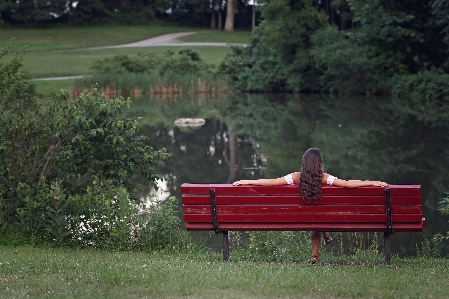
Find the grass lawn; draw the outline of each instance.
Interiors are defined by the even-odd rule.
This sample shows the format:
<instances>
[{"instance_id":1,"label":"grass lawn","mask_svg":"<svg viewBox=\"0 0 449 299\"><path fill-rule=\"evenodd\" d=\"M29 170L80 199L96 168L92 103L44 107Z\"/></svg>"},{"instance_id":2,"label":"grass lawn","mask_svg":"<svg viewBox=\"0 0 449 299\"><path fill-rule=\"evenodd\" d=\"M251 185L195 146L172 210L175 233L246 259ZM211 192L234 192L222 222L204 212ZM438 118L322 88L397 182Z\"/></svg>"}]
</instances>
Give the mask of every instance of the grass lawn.
<instances>
[{"instance_id":1,"label":"grass lawn","mask_svg":"<svg viewBox=\"0 0 449 299\"><path fill-rule=\"evenodd\" d=\"M90 74L90 66L96 61L107 57L111 57L117 55L123 55L134 56L139 55L156 57L161 56L168 50L177 51L185 47L148 47L146 48L126 48L76 51L54 51L50 53L38 51L36 52L29 51L24 58L24 66L28 71L31 78L39 78L65 76L80 75ZM206 62L216 64L230 51L230 47L187 47L198 52Z\"/></svg>"},{"instance_id":2,"label":"grass lawn","mask_svg":"<svg viewBox=\"0 0 449 299\"><path fill-rule=\"evenodd\" d=\"M218 31L214 31L210 30L205 32L199 32L193 35L189 35L180 37L177 40L184 42L218 42L233 43L237 43L248 44L250 40L251 35L251 31L238 31L232 32Z\"/></svg>"},{"instance_id":3,"label":"grass lawn","mask_svg":"<svg viewBox=\"0 0 449 299\"><path fill-rule=\"evenodd\" d=\"M2 28L0 31L0 44L2 47L13 38L15 39L10 48L13 52L21 50L25 47L28 47L29 51L45 51L62 50L114 45L133 42L169 33L191 31L201 31L201 29L177 26L170 26L158 24L144 26L119 26L121 25L105 26L73 27L63 27L43 29L37 28Z\"/></svg>"},{"instance_id":4,"label":"grass lawn","mask_svg":"<svg viewBox=\"0 0 449 299\"><path fill-rule=\"evenodd\" d=\"M206 42L247 43L251 33L250 31L237 31L232 33L201 28L183 27L156 23L146 26L115 26L68 27L44 29L32 28L1 28L0 33L0 48L9 45L10 51L9 57L27 47L26 53L24 57L24 66L30 78L38 78L81 75L89 74L92 63L103 58L118 55L126 55L130 56L141 55L160 56L168 50L177 51L185 47L162 47L130 48L91 50L82 50L85 48L114 45L133 42L169 33L191 31L198 33L180 39L185 42ZM206 62L216 64L230 51L230 47L188 47L198 52ZM48 95L57 91L65 83L59 82L52 83L41 81L33 81L38 94ZM16 38L12 43L8 43L12 38ZM52 86L59 87L53 91Z\"/></svg>"},{"instance_id":5,"label":"grass lawn","mask_svg":"<svg viewBox=\"0 0 449 299\"><path fill-rule=\"evenodd\" d=\"M35 81L31 82L34 86L38 94L45 97L46 96L52 96L56 93L60 91L62 89L68 90L72 90L75 85L75 79L70 79L66 80L51 80Z\"/></svg>"},{"instance_id":6,"label":"grass lawn","mask_svg":"<svg viewBox=\"0 0 449 299\"><path fill-rule=\"evenodd\" d=\"M12 248L0 247L0 298L7 298L446 298L449 287L449 259L392 259L391 267L380 264L322 263L316 266L311 266L305 263L233 262L221 262L219 255L206 257L187 255L171 255L144 253L114 253L102 251L22 247Z\"/></svg>"}]
</instances>

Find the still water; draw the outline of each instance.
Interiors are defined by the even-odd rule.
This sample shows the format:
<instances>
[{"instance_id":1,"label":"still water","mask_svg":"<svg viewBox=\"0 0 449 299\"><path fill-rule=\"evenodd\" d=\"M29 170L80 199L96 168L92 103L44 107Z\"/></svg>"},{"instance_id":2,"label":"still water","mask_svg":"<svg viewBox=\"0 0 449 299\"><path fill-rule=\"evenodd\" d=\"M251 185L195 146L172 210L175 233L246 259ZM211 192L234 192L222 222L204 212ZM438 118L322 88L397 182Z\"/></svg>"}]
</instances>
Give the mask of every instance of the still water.
<instances>
[{"instance_id":1,"label":"still water","mask_svg":"<svg viewBox=\"0 0 449 299\"><path fill-rule=\"evenodd\" d=\"M239 179L278 177L299 170L302 155L309 147L318 147L323 154L325 171L343 179L359 179L382 180L392 184L416 184L422 186L423 200L423 215L426 219L425 233L397 233L392 236L392 253L401 256L414 255L424 236L431 239L437 233L447 234L449 216L443 216L439 210L439 202L446 196L449 189L449 122L431 122L432 117L420 118L389 98L331 98L315 95L272 94L268 95L234 94L190 99L136 99L129 114L134 117L142 117L141 133L149 137L148 144L155 148L165 147L172 156L158 172L167 180L167 192L181 201L180 187L181 183L230 183ZM206 122L197 126L176 126L175 121L181 118L201 118ZM447 245L443 250L443 255L448 253Z\"/></svg>"}]
</instances>

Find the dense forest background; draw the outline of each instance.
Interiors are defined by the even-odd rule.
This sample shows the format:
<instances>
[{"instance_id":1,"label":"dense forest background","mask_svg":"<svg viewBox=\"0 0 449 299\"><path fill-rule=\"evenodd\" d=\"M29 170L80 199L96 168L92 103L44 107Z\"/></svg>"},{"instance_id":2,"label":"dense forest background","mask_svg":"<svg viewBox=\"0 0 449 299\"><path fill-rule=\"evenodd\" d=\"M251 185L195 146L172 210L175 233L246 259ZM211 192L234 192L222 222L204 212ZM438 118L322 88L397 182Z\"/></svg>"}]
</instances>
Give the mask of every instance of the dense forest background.
<instances>
[{"instance_id":1,"label":"dense forest background","mask_svg":"<svg viewBox=\"0 0 449 299\"><path fill-rule=\"evenodd\" d=\"M260 92L286 91L291 92L317 92L355 94L387 94L410 99L410 110L427 104L422 102L424 98L447 98L449 91L446 87L448 81L449 21L449 0L409 0L400 2L392 0L276 0L260 1L238 0L117 0L113 1L97 0L74 1L60 0L45 1L35 0L0 0L0 21L3 26L78 26L96 24L149 24L160 21L184 25L232 31L239 28L254 28L254 34L248 47L235 47L232 54L225 58L219 66L218 73L226 75L233 88L241 91Z\"/></svg>"},{"instance_id":2,"label":"dense forest background","mask_svg":"<svg viewBox=\"0 0 449 299\"><path fill-rule=\"evenodd\" d=\"M202 26L223 29L226 21L231 26L227 30L233 30L233 26L240 27L248 27L252 26L253 1L247 0L119 0L83 0L79 1L63 0L52 0L48 1L36 0L0 0L1 22L12 25L22 24L30 26L56 24L71 25L110 24L147 24L151 21L158 20L164 20L190 26ZM226 16L231 19L226 20Z\"/></svg>"},{"instance_id":3,"label":"dense forest background","mask_svg":"<svg viewBox=\"0 0 449 299\"><path fill-rule=\"evenodd\" d=\"M230 76L235 88L248 91L289 91L364 94L391 94L400 98L407 98L411 101L421 102L425 98L437 99L448 96L448 90L444 87L448 81L449 17L449 1L435 0L411 0L407 1L379 0L290 1L286 0L270 0L261 8L261 24L255 30L251 44L246 48L237 48L221 65L222 71Z\"/></svg>"}]
</instances>

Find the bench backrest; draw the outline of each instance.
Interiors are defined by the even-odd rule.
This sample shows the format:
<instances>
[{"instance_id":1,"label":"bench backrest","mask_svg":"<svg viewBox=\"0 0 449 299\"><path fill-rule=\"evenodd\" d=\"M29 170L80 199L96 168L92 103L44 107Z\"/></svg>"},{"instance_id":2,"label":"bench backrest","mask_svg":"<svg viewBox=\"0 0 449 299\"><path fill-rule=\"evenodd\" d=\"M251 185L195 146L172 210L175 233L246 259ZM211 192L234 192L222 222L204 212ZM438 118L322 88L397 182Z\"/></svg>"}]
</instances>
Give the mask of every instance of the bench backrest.
<instances>
[{"instance_id":1,"label":"bench backrest","mask_svg":"<svg viewBox=\"0 0 449 299\"><path fill-rule=\"evenodd\" d=\"M345 188L323 185L323 198L313 205L307 202L299 195L298 186L293 185L273 186L268 187L248 185L242 186L233 186L229 184L190 184L184 183L181 187L184 218L187 230L244 231L263 230L275 230L306 231L310 230L327 231L376 231L380 232L409 231L422 231L425 224L422 214L422 206L421 185L390 185L386 189L378 187Z\"/></svg>"}]
</instances>

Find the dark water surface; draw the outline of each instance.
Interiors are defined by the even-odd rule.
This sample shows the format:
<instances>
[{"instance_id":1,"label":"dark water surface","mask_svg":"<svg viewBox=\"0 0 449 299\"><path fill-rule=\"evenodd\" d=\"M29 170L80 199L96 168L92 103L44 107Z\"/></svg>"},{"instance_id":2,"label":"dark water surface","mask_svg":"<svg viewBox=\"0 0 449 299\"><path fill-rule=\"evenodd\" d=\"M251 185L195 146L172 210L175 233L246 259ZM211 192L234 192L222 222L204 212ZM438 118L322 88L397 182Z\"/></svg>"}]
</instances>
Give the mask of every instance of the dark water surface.
<instances>
[{"instance_id":1,"label":"dark water surface","mask_svg":"<svg viewBox=\"0 0 449 299\"><path fill-rule=\"evenodd\" d=\"M149 137L149 144L155 148L165 147L172 155L160 172L168 180L168 191L180 201L180 184L185 183L230 183L239 179L279 177L295 171L299 171L302 154L310 147L318 147L323 154L325 171L343 179L359 179L382 180L392 184L416 184L422 186L423 200L423 217L427 219L425 233L397 233L392 236L392 253L401 256L416 255L416 246L421 244L423 237L432 238L435 234L449 231L448 216L443 216L439 210L439 203L449 190L449 122L431 122L432 117L420 118L402 108L401 103L387 98L344 98L332 99L320 96L235 94L207 99L155 99L135 100L131 114L143 118L141 133ZM206 120L203 125L195 127L181 127L174 125L178 118L201 118ZM448 249L444 248L444 254L448 254Z\"/></svg>"}]
</instances>

